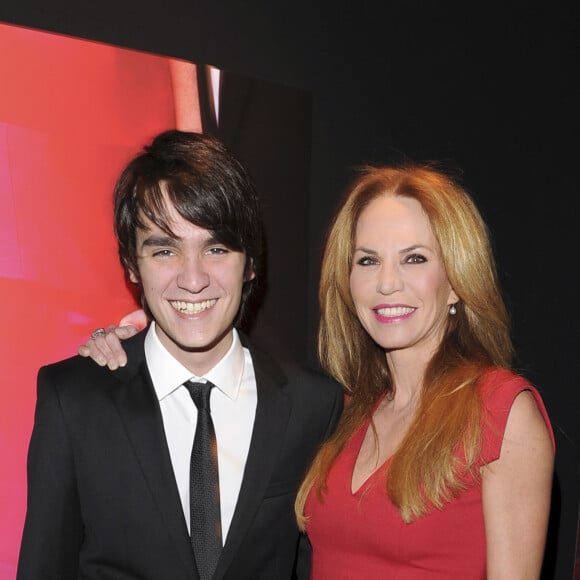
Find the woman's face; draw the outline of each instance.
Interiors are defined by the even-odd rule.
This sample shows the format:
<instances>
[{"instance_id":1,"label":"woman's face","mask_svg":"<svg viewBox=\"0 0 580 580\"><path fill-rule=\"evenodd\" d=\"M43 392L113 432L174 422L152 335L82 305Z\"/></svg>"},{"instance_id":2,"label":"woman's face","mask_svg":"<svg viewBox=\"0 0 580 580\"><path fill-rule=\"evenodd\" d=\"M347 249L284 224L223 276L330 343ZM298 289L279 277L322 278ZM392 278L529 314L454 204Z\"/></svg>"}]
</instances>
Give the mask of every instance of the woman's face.
<instances>
[{"instance_id":1,"label":"woman's face","mask_svg":"<svg viewBox=\"0 0 580 580\"><path fill-rule=\"evenodd\" d=\"M432 232L428 218L418 201L409 197L382 195L371 202L362 212L357 223L350 281L350 291L360 322L376 343L394 355L397 351L405 351L417 356L418 360L428 360L440 344L449 314L449 305L459 301L451 287L441 258L439 246Z\"/></svg>"}]
</instances>

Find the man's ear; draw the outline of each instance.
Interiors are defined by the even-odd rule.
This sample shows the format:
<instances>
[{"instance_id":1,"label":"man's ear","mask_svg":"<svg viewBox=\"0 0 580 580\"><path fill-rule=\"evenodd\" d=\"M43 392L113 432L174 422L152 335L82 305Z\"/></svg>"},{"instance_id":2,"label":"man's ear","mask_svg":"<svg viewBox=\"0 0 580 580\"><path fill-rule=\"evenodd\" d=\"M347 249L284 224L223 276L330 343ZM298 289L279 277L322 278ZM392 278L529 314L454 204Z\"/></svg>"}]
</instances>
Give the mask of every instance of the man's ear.
<instances>
[{"instance_id":1,"label":"man's ear","mask_svg":"<svg viewBox=\"0 0 580 580\"><path fill-rule=\"evenodd\" d=\"M140 283L140 279L138 275L135 271L134 269L129 267L128 270L128 276L130 281L135 284L139 284Z\"/></svg>"},{"instance_id":2,"label":"man's ear","mask_svg":"<svg viewBox=\"0 0 580 580\"><path fill-rule=\"evenodd\" d=\"M254 267L254 260L250 259L246 265L246 270L244 278L244 282L247 282L253 280L256 276L255 270Z\"/></svg>"}]
</instances>

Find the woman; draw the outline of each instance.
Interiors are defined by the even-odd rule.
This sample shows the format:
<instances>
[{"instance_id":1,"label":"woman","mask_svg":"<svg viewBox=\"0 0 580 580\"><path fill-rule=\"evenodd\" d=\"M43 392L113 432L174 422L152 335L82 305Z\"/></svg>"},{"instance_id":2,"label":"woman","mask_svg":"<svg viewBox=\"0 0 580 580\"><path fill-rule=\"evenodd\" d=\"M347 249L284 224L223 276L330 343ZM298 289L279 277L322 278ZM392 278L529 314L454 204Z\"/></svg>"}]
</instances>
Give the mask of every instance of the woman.
<instances>
[{"instance_id":1,"label":"woman","mask_svg":"<svg viewBox=\"0 0 580 580\"><path fill-rule=\"evenodd\" d=\"M548 518L553 465L553 434L539 393L526 381L509 370L512 352L507 313L500 295L486 226L469 196L449 178L433 169L415 166L400 168L366 168L353 184L331 228L323 262L320 287L321 319L318 350L324 368L347 388L348 404L335 434L319 452L299 492L296 504L297 520L309 535L313 549L313 580L370 579L530 579L539 577Z\"/></svg>"}]
</instances>

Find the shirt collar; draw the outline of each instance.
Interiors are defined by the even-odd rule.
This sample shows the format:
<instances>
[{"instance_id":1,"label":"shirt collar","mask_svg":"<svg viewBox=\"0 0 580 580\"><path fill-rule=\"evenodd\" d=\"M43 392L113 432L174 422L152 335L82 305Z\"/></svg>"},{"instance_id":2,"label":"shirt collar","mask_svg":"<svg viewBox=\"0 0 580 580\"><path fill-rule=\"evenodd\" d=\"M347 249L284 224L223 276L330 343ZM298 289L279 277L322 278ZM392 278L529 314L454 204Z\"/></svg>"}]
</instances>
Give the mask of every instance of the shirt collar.
<instances>
[{"instance_id":1,"label":"shirt collar","mask_svg":"<svg viewBox=\"0 0 580 580\"><path fill-rule=\"evenodd\" d=\"M194 375L168 352L159 339L155 330L155 324L153 320L145 338L145 355L158 400L164 399L189 380L205 379L211 382L228 397L233 400L237 398L241 384L244 368L245 357L242 345L236 330L233 330L233 339L231 347L221 360L201 378Z\"/></svg>"}]
</instances>

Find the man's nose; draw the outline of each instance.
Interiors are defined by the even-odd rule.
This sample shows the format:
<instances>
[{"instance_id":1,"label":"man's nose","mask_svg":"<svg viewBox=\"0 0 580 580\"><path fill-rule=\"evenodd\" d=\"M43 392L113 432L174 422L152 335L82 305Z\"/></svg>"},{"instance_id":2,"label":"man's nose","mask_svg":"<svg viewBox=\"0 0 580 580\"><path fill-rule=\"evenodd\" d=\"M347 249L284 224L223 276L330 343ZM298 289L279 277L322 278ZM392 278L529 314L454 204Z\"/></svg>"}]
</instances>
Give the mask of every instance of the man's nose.
<instances>
[{"instance_id":1,"label":"man's nose","mask_svg":"<svg viewBox=\"0 0 580 580\"><path fill-rule=\"evenodd\" d=\"M179 287L193 293L199 293L210 284L210 277L205 266L203 258L198 256L184 256L181 262L181 268L177 279L177 283Z\"/></svg>"}]
</instances>

